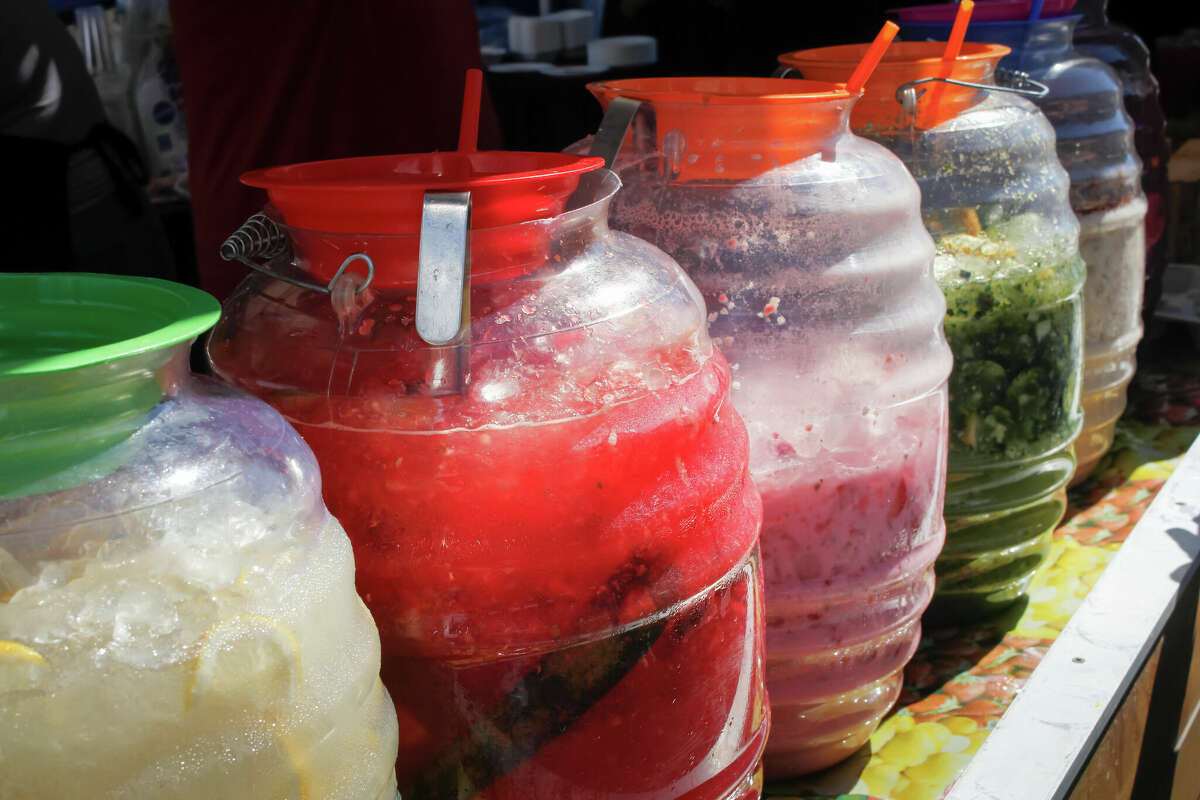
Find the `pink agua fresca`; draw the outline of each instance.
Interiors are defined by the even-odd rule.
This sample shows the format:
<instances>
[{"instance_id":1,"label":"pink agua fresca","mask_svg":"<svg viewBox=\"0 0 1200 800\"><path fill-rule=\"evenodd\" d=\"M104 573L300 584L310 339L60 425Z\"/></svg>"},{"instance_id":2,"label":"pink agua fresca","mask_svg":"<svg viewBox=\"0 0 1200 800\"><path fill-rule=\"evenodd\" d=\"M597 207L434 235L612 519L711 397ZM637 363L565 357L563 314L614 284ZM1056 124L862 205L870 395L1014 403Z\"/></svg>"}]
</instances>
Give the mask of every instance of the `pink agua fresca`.
<instances>
[{"instance_id":1,"label":"pink agua fresca","mask_svg":"<svg viewBox=\"0 0 1200 800\"><path fill-rule=\"evenodd\" d=\"M731 364L733 401L750 431L750 468L765 503L762 548L766 584L767 676L773 719L765 763L767 778L798 775L832 765L863 745L897 697L903 670L920 639L920 618L933 593L933 565L946 535L942 515L947 447L947 381L952 359L940 326L946 305L931 270L935 248L921 221L918 187L895 155L848 132L849 111L858 96L838 84L782 79L677 78L610 82L590 86L603 105L620 96L642 101L615 168L626 186L614 203L611 224L663 247L690 273L706 300L710 333Z\"/></svg>"}]
</instances>

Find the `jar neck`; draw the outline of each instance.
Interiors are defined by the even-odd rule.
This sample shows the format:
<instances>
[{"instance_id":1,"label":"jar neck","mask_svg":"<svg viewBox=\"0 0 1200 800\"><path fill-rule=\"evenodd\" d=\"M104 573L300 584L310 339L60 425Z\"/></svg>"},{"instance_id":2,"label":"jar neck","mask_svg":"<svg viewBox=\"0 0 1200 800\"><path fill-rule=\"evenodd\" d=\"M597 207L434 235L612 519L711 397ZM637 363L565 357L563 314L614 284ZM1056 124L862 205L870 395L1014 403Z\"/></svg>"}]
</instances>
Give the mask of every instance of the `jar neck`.
<instances>
[{"instance_id":1,"label":"jar neck","mask_svg":"<svg viewBox=\"0 0 1200 800\"><path fill-rule=\"evenodd\" d=\"M1071 49L1073 34L1079 18L1071 18L1044 20L1028 23L1023 45L1014 48L1014 56L1018 48L1023 56L1033 56L1040 59L1065 53Z\"/></svg>"},{"instance_id":2,"label":"jar neck","mask_svg":"<svg viewBox=\"0 0 1200 800\"><path fill-rule=\"evenodd\" d=\"M112 452L148 421L154 408L167 398L178 394L189 378L190 341L71 370L0 378L0 395L5 397L6 426L22 432L20 436L0 438L0 498L64 489L100 477L118 467L123 460Z\"/></svg>"},{"instance_id":3,"label":"jar neck","mask_svg":"<svg viewBox=\"0 0 1200 800\"><path fill-rule=\"evenodd\" d=\"M868 135L888 131L916 129L925 130L933 128L968 110L986 98L987 90L947 83L940 79L950 79L986 87L995 85L995 72L999 59L998 55L995 59L955 62L951 64L926 64L884 63L877 69L867 92L850 121L855 132ZM910 89L913 104L906 107L903 98Z\"/></svg>"},{"instance_id":4,"label":"jar neck","mask_svg":"<svg viewBox=\"0 0 1200 800\"><path fill-rule=\"evenodd\" d=\"M469 231L469 271L471 284L486 284L509 280L532 273L552 260L561 261L563 246L580 247L608 235L607 219L608 205L621 183L615 174L607 170L598 170L581 176L576 189L567 201L566 209L552 217L498 227L474 228ZM370 285L376 289L416 291L421 243L421 235L372 235L343 234L297 229L280 224L291 244L294 266L313 277L317 283L327 285L347 258L360 253L369 257L374 265L374 277ZM361 272L361 263L349 267Z\"/></svg>"}]
</instances>

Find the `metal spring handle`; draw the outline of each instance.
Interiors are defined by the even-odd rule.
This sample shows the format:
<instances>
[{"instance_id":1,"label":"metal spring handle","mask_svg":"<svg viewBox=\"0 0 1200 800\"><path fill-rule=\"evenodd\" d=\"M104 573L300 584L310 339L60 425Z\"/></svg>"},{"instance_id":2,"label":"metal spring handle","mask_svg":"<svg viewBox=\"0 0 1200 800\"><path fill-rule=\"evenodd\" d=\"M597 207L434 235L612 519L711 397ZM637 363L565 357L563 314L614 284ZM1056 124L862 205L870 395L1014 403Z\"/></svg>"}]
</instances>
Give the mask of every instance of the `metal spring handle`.
<instances>
[{"instance_id":1,"label":"metal spring handle","mask_svg":"<svg viewBox=\"0 0 1200 800\"><path fill-rule=\"evenodd\" d=\"M1015 70L996 70L997 84L983 84L942 77L927 77L907 82L898 87L895 94L895 99L904 106L906 111L914 112L916 100L925 90L917 91L916 87L927 83L938 82L985 91L1011 93L1033 99L1042 99L1050 92L1049 87L1033 79L1026 73Z\"/></svg>"},{"instance_id":2,"label":"metal spring handle","mask_svg":"<svg viewBox=\"0 0 1200 800\"><path fill-rule=\"evenodd\" d=\"M313 283L279 272L271 267L270 261L291 251L290 242L286 234L273 220L259 212L250 217L222 243L218 253L224 261L237 261L263 274L299 287L332 295L335 286L350 264L360 260L367 263L367 276L353 293L358 294L365 290L373 280L375 271L372 259L362 252L352 254L343 261L329 282L325 285Z\"/></svg>"}]
</instances>

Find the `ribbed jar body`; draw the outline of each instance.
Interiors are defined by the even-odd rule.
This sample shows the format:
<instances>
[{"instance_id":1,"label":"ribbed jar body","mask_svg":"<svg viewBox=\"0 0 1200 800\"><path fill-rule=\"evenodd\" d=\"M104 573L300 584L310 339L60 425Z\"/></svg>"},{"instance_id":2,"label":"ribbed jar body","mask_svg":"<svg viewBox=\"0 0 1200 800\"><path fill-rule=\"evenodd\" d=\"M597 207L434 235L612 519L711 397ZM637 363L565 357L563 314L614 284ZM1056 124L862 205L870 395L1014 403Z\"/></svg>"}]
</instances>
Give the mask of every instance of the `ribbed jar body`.
<instances>
[{"instance_id":1,"label":"ribbed jar body","mask_svg":"<svg viewBox=\"0 0 1200 800\"><path fill-rule=\"evenodd\" d=\"M730 369L710 343L696 288L666 254L632 237L608 231L604 216L620 181L605 171L585 177L579 191L591 200L552 218L472 232L468 331L459 345L430 347L415 332L416 288L391 279L416 267L393 254L418 251L391 236L346 237L376 262L376 283L336 309L328 296L264 277L250 277L230 300L208 350L217 372L276 405L312 445L325 476L325 499L349 531L359 565L358 585L382 632L384 677L400 718L399 782L403 796L423 798L757 798L768 716L763 678L762 578L757 550L762 506L748 476L746 430L729 403ZM492 243L509 244L503 275L487 268L501 255ZM292 240L328 238L318 232L288 231Z\"/></svg>"},{"instance_id":2,"label":"ribbed jar body","mask_svg":"<svg viewBox=\"0 0 1200 800\"><path fill-rule=\"evenodd\" d=\"M702 107L657 100L645 99L616 167L626 187L613 205L612 225L650 240L674 256L695 280L708 308L709 331L732 366L733 401L750 431L750 467L764 504L763 552L767 597L767 678L774 720L765 763L768 776L781 777L823 768L847 756L864 743L898 694L902 670L919 641L920 617L933 591L932 565L942 543L949 350L939 328L945 305L932 278L932 246L920 222L917 187L894 156L848 132L849 97L772 110L724 96L725 105ZM775 113L802 129L764 137ZM605 99L624 93L619 82L592 90ZM786 94L792 81L770 81L763 91Z\"/></svg>"},{"instance_id":3,"label":"ribbed jar body","mask_svg":"<svg viewBox=\"0 0 1200 800\"><path fill-rule=\"evenodd\" d=\"M1085 478L1111 446L1117 420L1124 411L1126 389L1134 374L1136 349L1142 334L1141 312L1146 260L1145 218L1148 206L1141 188L1141 167L1134 145L1134 124L1124 110L1123 87L1114 72L1099 61L1070 49L1073 20L1038 25L1019 53L1018 67L1047 84L1051 91L1039 104L1056 129L1060 159L1071 178L1071 202L1080 222L1080 251L1088 267L1084 293L1085 323L1085 364L1082 400L1086 420L1075 445L1077 462L1076 481Z\"/></svg>"},{"instance_id":4,"label":"ribbed jar body","mask_svg":"<svg viewBox=\"0 0 1200 800\"><path fill-rule=\"evenodd\" d=\"M1142 317L1144 325L1148 323L1162 291L1162 279L1168 259L1165 233L1169 192L1167 166L1171 151L1166 135L1164 114L1161 106L1158 82L1150 70L1150 54L1144 42L1129 28L1111 22L1106 14L1107 0L1085 0L1074 7L1083 15L1075 29L1073 40L1075 49L1110 66L1120 78L1124 92L1125 110L1134 123L1134 144L1142 166L1142 188L1147 200L1147 211L1145 221L1146 275Z\"/></svg>"},{"instance_id":5,"label":"ribbed jar body","mask_svg":"<svg viewBox=\"0 0 1200 800\"><path fill-rule=\"evenodd\" d=\"M914 138L901 135L890 143L912 169L921 187L925 220L937 243L936 274L947 299L946 333L956 360L950 384L951 428L946 514L949 538L938 565L938 596L931 614L943 620L984 616L1021 597L1048 549L1050 536L1065 510L1065 485L1075 466L1070 447L1081 426L1080 399L1084 308L1078 227L1067 200L1067 180L1054 155L1054 135L1044 116L1029 103L997 96Z\"/></svg>"}]
</instances>

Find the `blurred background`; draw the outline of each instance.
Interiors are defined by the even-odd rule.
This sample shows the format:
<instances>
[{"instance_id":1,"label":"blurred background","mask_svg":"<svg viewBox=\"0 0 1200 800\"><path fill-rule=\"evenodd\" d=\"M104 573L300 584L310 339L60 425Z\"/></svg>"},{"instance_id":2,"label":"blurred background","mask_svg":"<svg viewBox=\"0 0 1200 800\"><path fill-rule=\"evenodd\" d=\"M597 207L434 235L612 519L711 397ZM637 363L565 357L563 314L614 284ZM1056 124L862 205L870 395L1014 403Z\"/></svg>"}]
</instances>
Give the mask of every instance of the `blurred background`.
<instances>
[{"instance_id":1,"label":"blurred background","mask_svg":"<svg viewBox=\"0 0 1200 800\"><path fill-rule=\"evenodd\" d=\"M1 224L10 256L4 269L84 269L161 275L192 283L224 297L242 276L241 267L221 262L215 254L223 238L261 205L261 196L236 181L242 172L283 162L454 148L464 69L484 66L487 89L480 143L484 148L559 150L596 130L601 109L584 87L595 79L679 75L770 75L782 51L871 39L899 0L855 0L845 3L768 0L426 0L296 0L287 4L215 0L5 0L0 8L0 75L8 74L8 87L0 85L0 160L25 203ZM1200 4L1110 0L1108 17L1139 34L1150 50L1173 148L1200 136Z\"/></svg>"}]
</instances>

